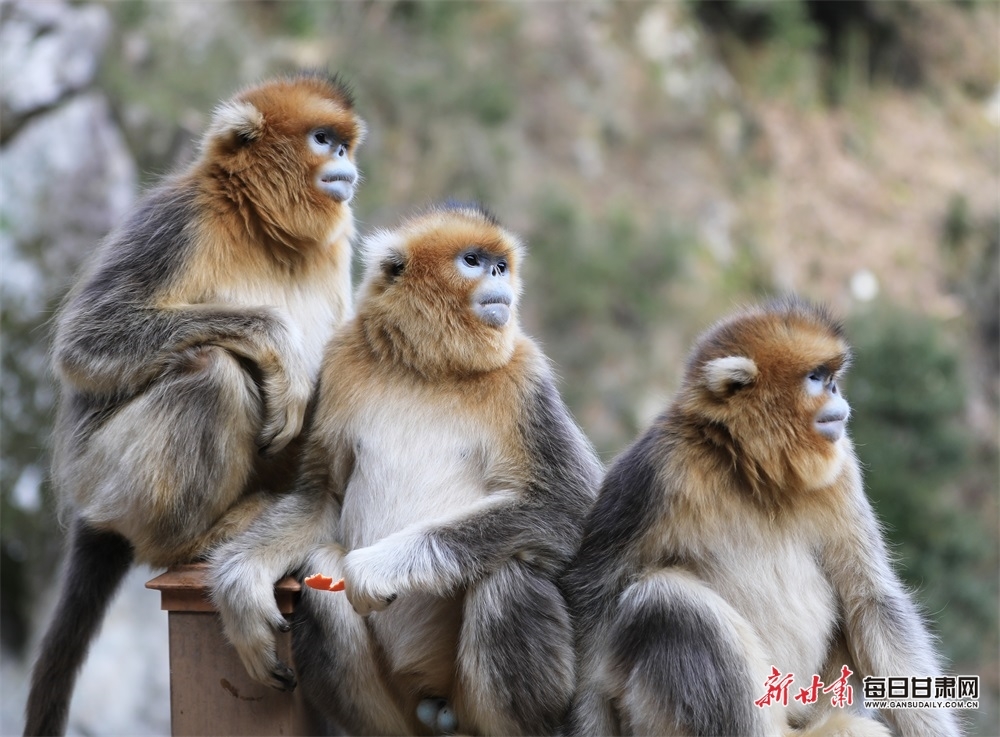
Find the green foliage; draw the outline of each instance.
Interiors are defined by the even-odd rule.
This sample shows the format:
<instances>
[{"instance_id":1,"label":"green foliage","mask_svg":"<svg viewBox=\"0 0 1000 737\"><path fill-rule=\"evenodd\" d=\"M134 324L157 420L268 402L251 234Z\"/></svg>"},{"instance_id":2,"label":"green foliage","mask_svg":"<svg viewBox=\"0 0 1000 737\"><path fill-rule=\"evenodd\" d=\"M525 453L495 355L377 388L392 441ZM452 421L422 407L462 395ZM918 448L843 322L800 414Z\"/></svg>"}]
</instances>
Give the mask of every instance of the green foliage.
<instances>
[{"instance_id":1,"label":"green foliage","mask_svg":"<svg viewBox=\"0 0 1000 737\"><path fill-rule=\"evenodd\" d=\"M635 415L639 388L649 385L650 375L664 373L653 354L653 339L657 330L666 331L671 320L671 289L684 270L694 240L664 220L640 221L637 211L627 203L612 204L604 210L592 210L552 192L539 199L533 219L535 226L527 235L531 257L527 265L526 290L538 312L539 331L547 352L566 379L561 387L569 405L579 417L588 406L609 420L609 427L593 428L592 438L600 451L611 451L623 447L641 429L642 419Z\"/></svg>"},{"instance_id":2,"label":"green foliage","mask_svg":"<svg viewBox=\"0 0 1000 737\"><path fill-rule=\"evenodd\" d=\"M967 197L961 193L955 193L950 198L940 226L940 243L944 272L949 288L967 304L975 320L979 338L994 374L1000 369L1000 269L996 268L1000 260L1000 214L994 212L978 219L974 214Z\"/></svg>"},{"instance_id":3,"label":"green foliage","mask_svg":"<svg viewBox=\"0 0 1000 737\"><path fill-rule=\"evenodd\" d=\"M631 210L614 206L604 213L588 213L559 195L548 194L538 204L537 225L531 236L531 247L537 261L546 265L545 273L538 276L541 293L546 295L548 329L556 333L584 324L642 333L643 326L656 322L658 308L662 306L664 291L680 269L685 245L684 239L661 222L646 230L637 223Z\"/></svg>"},{"instance_id":4,"label":"green foliage","mask_svg":"<svg viewBox=\"0 0 1000 737\"><path fill-rule=\"evenodd\" d=\"M811 55L817 48L821 39L820 32L810 19L804 2L761 2L757 0L741 0L735 3L737 13L760 16L774 52L764 69L764 83L768 89L785 89L793 86L799 81ZM811 70L806 69L806 74L811 74Z\"/></svg>"},{"instance_id":5,"label":"green foliage","mask_svg":"<svg viewBox=\"0 0 1000 737\"><path fill-rule=\"evenodd\" d=\"M853 408L852 435L866 473L867 491L895 546L901 576L916 589L929 614L937 620L944 645L955 660L975 660L983 649L983 637L993 637L996 650L998 587L996 549L987 521L961 507L957 498L960 484L974 472L974 441L962 423L967 399L957 351L945 338L944 328L928 319L888 309L880 309L855 320L850 329L857 355L846 388ZM996 465L996 458L977 461Z\"/></svg>"},{"instance_id":6,"label":"green foliage","mask_svg":"<svg viewBox=\"0 0 1000 737\"><path fill-rule=\"evenodd\" d=\"M121 28L130 29L140 27L150 14L150 5L148 0L121 0L115 3L114 9L117 22Z\"/></svg>"},{"instance_id":7,"label":"green foliage","mask_svg":"<svg viewBox=\"0 0 1000 737\"><path fill-rule=\"evenodd\" d=\"M771 270L766 260L760 255L760 249L752 238L738 238L732 259L720 268L720 288L723 293L739 300L762 299L779 291L775 284Z\"/></svg>"},{"instance_id":8,"label":"green foliage","mask_svg":"<svg viewBox=\"0 0 1000 737\"><path fill-rule=\"evenodd\" d=\"M817 51L823 36L812 21L805 0L726 0L708 3L692 0L694 13L718 38L728 58L730 68L740 77L749 77L755 86L771 96L790 92L794 98L810 104L814 99L817 74Z\"/></svg>"},{"instance_id":9,"label":"green foliage","mask_svg":"<svg viewBox=\"0 0 1000 737\"><path fill-rule=\"evenodd\" d=\"M935 60L936 48L922 40L941 15L932 3L914 1L853 0L849 2L805 0L716 0L712 2L689 0L695 16L717 37L732 71L768 95L790 96L801 102L813 102L816 91L830 104L841 105L876 82L911 88L923 81ZM955 27L943 29L943 37L934 43L962 45L962 35ZM983 75L965 71L968 84L982 86Z\"/></svg>"},{"instance_id":10,"label":"green foliage","mask_svg":"<svg viewBox=\"0 0 1000 737\"><path fill-rule=\"evenodd\" d=\"M469 90L467 95L468 107L483 125L493 127L503 123L512 115L516 104L514 92L506 79L497 76L492 79L488 79Z\"/></svg>"},{"instance_id":11,"label":"green foliage","mask_svg":"<svg viewBox=\"0 0 1000 737\"><path fill-rule=\"evenodd\" d=\"M941 231L941 240L946 249L952 252L960 251L965 245L974 230L968 199L963 193L956 193L950 198Z\"/></svg>"},{"instance_id":12,"label":"green foliage","mask_svg":"<svg viewBox=\"0 0 1000 737\"><path fill-rule=\"evenodd\" d=\"M240 68L249 46L246 37L240 34L222 35L208 39L206 30L202 39L186 39L184 44L171 35L171 23L158 22L168 10L165 4L140 0L108 4L115 26L111 48L127 49L126 54L106 53L100 66L99 85L109 98L116 116L123 122L122 131L135 158L144 184L148 184L191 157L191 146L207 124L209 114L219 100L235 92L234 69Z\"/></svg>"},{"instance_id":13,"label":"green foliage","mask_svg":"<svg viewBox=\"0 0 1000 737\"><path fill-rule=\"evenodd\" d=\"M601 214L587 213L559 195L549 194L539 203L535 229L530 238L531 247L537 261L546 265L544 273L537 273L538 285L549 306L546 318L548 330L557 333L583 323L593 326L603 323L614 329L641 332L644 326L656 322L658 309L663 306L664 290L680 271L688 241L661 222L648 229L641 228L628 208L618 207Z\"/></svg>"},{"instance_id":14,"label":"green foliage","mask_svg":"<svg viewBox=\"0 0 1000 737\"><path fill-rule=\"evenodd\" d=\"M321 19L320 4L315 0L285 0L277 4L280 14L279 27L293 37L306 37L314 35Z\"/></svg>"}]
</instances>

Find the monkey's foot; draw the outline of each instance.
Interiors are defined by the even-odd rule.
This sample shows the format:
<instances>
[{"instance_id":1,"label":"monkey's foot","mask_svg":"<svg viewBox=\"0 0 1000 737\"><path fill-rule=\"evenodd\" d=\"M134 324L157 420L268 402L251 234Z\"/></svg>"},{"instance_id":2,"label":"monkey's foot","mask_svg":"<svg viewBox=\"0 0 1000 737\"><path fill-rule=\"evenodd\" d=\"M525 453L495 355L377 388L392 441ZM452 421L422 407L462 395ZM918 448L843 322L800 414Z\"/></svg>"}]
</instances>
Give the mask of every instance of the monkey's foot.
<instances>
[{"instance_id":1,"label":"monkey's foot","mask_svg":"<svg viewBox=\"0 0 1000 737\"><path fill-rule=\"evenodd\" d=\"M432 730L434 734L443 735L454 734L457 728L457 720L451 707L445 699L437 698L428 698L420 701L416 711L418 720Z\"/></svg>"}]
</instances>

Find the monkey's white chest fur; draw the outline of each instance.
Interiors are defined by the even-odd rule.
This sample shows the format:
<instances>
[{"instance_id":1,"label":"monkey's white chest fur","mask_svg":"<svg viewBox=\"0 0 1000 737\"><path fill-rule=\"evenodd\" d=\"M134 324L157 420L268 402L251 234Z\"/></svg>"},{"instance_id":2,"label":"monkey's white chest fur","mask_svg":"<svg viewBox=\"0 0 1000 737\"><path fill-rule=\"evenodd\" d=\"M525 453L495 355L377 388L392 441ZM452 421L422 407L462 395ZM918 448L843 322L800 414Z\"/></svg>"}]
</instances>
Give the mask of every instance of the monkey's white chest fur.
<instances>
[{"instance_id":1,"label":"monkey's white chest fur","mask_svg":"<svg viewBox=\"0 0 1000 737\"><path fill-rule=\"evenodd\" d=\"M383 388L366 392L375 399L351 419L348 430L356 460L345 493L340 521L339 539L348 551L361 549L374 550L389 543L378 575L407 576L413 570L424 569L423 553L409 546L421 539L426 528L468 514L471 508L496 502L488 487L489 448L496 446L486 436L487 428L463 419L461 410L440 398L394 397L394 390ZM441 694L449 693L461 618L461 591L435 592L418 587L402 595L386 610L372 614L369 620L392 673L407 674L421 690Z\"/></svg>"},{"instance_id":2,"label":"monkey's white chest fur","mask_svg":"<svg viewBox=\"0 0 1000 737\"><path fill-rule=\"evenodd\" d=\"M722 553L720 564L709 577L713 585L747 620L763 644L764 654L771 661L766 665L777 667L783 675L794 674L796 683L809 683L813 674L821 675L837 615L836 601L832 587L820 568L807 541L793 538L776 538L761 530L754 530L744 537L735 537L729 549ZM794 712L800 704L789 702L789 711ZM763 680L760 685L762 694L766 690Z\"/></svg>"},{"instance_id":3,"label":"monkey's white chest fur","mask_svg":"<svg viewBox=\"0 0 1000 737\"><path fill-rule=\"evenodd\" d=\"M368 546L399 530L452 516L474 504L488 494L484 479L485 439L479 429L463 421L460 416L434 405L410 399L405 407L384 394L379 402L371 404L351 423L355 458L354 471L346 490L341 519L341 541L348 550Z\"/></svg>"},{"instance_id":4,"label":"monkey's white chest fur","mask_svg":"<svg viewBox=\"0 0 1000 737\"><path fill-rule=\"evenodd\" d=\"M346 273L332 280L329 273L322 272L297 280L290 280L284 283L276 281L227 284L219 289L219 296L224 303L251 308L261 306L276 308L286 320L293 335L289 345L300 351L300 357L313 380L318 373L325 347L337 327L350 316L350 286L350 275Z\"/></svg>"}]
</instances>

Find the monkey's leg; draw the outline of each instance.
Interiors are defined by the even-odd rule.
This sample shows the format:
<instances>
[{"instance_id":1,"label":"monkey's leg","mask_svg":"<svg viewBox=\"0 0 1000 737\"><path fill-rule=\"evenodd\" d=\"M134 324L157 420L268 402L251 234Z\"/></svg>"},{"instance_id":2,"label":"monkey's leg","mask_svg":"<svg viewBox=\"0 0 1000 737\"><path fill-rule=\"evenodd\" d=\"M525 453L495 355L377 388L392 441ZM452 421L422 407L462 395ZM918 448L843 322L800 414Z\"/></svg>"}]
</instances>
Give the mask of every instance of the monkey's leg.
<instances>
[{"instance_id":1,"label":"monkey's leg","mask_svg":"<svg viewBox=\"0 0 1000 737\"><path fill-rule=\"evenodd\" d=\"M669 568L649 575L628 587L621 597L619 610L609 629L609 676L625 734L777 736L784 732L785 716L781 705L761 708L753 703L762 695L767 672L758 639L744 619L723 599L691 574Z\"/></svg>"},{"instance_id":2,"label":"monkey's leg","mask_svg":"<svg viewBox=\"0 0 1000 737\"><path fill-rule=\"evenodd\" d=\"M292 690L296 684L293 671L277 657L274 631L288 631L289 624L276 605L273 588L275 583L286 574L294 572L304 563L311 549L325 541L336 527L336 506L328 495L305 484L292 493L280 495L259 494L244 498L219 525L224 526L230 515L242 511L253 516L253 521L242 534L214 547L209 557L209 576L212 596L222 620L225 634L239 655L250 676L260 682L281 690Z\"/></svg>"},{"instance_id":3,"label":"monkey's leg","mask_svg":"<svg viewBox=\"0 0 1000 737\"><path fill-rule=\"evenodd\" d=\"M814 723L801 730L789 732L789 737L892 737L892 732L883 724L872 719L845 711L839 710L828 712Z\"/></svg>"},{"instance_id":4,"label":"monkey's leg","mask_svg":"<svg viewBox=\"0 0 1000 737\"><path fill-rule=\"evenodd\" d=\"M64 733L74 683L94 637L99 629L108 606L131 565L133 558L132 546L116 533L95 530L77 519L73 525L65 570L63 574L60 597L41 645L39 654L32 671L31 687L26 708L25 735L59 735Z\"/></svg>"},{"instance_id":5,"label":"monkey's leg","mask_svg":"<svg viewBox=\"0 0 1000 737\"><path fill-rule=\"evenodd\" d=\"M859 479L855 503L845 511L850 515L840 525L841 531L824 552L824 565L842 603L844 636L859 675L919 674L923 676L934 676L944 671L933 640L917 607L892 567L891 556L883 540L877 519L861 488ZM957 737L962 734L961 722L954 710L947 709L898 709L882 711L882 716L901 735L934 735L938 737Z\"/></svg>"},{"instance_id":6,"label":"monkey's leg","mask_svg":"<svg viewBox=\"0 0 1000 737\"><path fill-rule=\"evenodd\" d=\"M470 586L466 594L458 656L459 697L455 705L459 715L459 727L465 730L463 714L467 714L475 734L552 734L564 718L573 692L575 660L572 631L566 605L556 585L535 573L521 561L511 560L500 566L498 570Z\"/></svg>"},{"instance_id":7,"label":"monkey's leg","mask_svg":"<svg viewBox=\"0 0 1000 737\"><path fill-rule=\"evenodd\" d=\"M891 737L892 731L881 722L865 713L856 710L852 707L834 707L827 698L822 698L803 717L798 716L791 721L798 729L788 731L789 737ZM842 669L846 664L855 674L848 680L857 695L862 687L861 679L857 678L858 669L848 648L842 632L838 632L831 641L826 661L819 673L823 682L829 684L842 677Z\"/></svg>"},{"instance_id":8,"label":"monkey's leg","mask_svg":"<svg viewBox=\"0 0 1000 737\"><path fill-rule=\"evenodd\" d=\"M293 648L295 663L303 690L314 706L349 734L372 735L399 735L412 733L412 726L400 710L380 671L378 654L365 619L356 613L343 593L319 591L303 588L300 611L293 628ZM317 549L309 557L304 569L309 572L321 572L336 579L342 576L343 549L329 545Z\"/></svg>"},{"instance_id":9,"label":"monkey's leg","mask_svg":"<svg viewBox=\"0 0 1000 737\"><path fill-rule=\"evenodd\" d=\"M610 737L622 734L615 710L614 705L597 682L599 674L586 672L581 661L578 666L578 683L567 718L561 732L568 737L581 737L586 734L595 737Z\"/></svg>"},{"instance_id":10,"label":"monkey's leg","mask_svg":"<svg viewBox=\"0 0 1000 737\"><path fill-rule=\"evenodd\" d=\"M69 463L66 483L71 486L83 518L100 527L114 529L133 543L138 560L156 565L170 565L190 555L192 543L206 533L245 491L257 457L255 439L260 429L262 408L259 393L251 376L231 353L217 347L204 346L179 353L168 370L143 393L125 404L83 442L81 452Z\"/></svg>"}]
</instances>

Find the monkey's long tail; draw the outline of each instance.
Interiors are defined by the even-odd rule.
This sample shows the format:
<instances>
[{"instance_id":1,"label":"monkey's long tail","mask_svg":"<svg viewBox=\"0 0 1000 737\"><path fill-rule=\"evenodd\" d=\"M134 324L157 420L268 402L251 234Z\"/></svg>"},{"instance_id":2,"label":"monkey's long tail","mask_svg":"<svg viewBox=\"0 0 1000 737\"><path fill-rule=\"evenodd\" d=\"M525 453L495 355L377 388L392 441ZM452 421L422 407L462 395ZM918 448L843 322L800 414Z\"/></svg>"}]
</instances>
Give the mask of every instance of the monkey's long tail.
<instances>
[{"instance_id":1,"label":"monkey's long tail","mask_svg":"<svg viewBox=\"0 0 1000 737\"><path fill-rule=\"evenodd\" d=\"M59 600L47 631L42 641L39 655L34 665L30 690L26 708L25 737L64 734L75 680L112 599L131 566L134 555L132 545L118 533L98 531L77 519L73 525L69 552Z\"/></svg>"}]
</instances>

